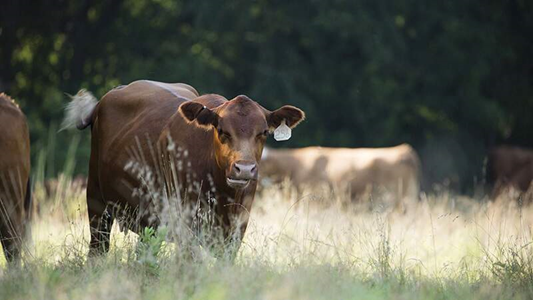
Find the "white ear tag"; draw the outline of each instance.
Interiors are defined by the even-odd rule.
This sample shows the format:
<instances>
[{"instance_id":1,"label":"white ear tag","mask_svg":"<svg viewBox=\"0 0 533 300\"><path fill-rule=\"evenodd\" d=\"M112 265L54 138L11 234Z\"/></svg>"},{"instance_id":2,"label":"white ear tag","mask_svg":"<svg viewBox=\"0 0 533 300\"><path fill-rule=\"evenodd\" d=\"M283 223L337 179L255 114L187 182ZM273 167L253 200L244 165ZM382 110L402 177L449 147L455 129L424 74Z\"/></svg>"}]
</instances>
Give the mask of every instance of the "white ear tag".
<instances>
[{"instance_id":1,"label":"white ear tag","mask_svg":"<svg viewBox=\"0 0 533 300\"><path fill-rule=\"evenodd\" d=\"M274 139L277 141L285 141L290 139L291 137L291 128L286 125L285 120L283 120L279 126L274 130Z\"/></svg>"}]
</instances>

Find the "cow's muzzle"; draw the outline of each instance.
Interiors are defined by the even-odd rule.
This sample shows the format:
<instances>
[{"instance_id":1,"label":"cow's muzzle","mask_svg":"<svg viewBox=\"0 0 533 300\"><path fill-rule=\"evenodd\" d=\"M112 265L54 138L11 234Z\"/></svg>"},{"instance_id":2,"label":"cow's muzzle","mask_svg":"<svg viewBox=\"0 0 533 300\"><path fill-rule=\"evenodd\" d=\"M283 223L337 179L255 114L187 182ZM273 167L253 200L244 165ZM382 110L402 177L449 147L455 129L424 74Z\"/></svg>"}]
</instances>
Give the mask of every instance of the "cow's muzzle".
<instances>
[{"instance_id":1,"label":"cow's muzzle","mask_svg":"<svg viewBox=\"0 0 533 300\"><path fill-rule=\"evenodd\" d=\"M256 180L258 174L257 169L257 165L255 162L247 161L237 161L232 164L229 174L227 177L227 184L231 187L235 189L243 189L247 187L251 181Z\"/></svg>"}]
</instances>

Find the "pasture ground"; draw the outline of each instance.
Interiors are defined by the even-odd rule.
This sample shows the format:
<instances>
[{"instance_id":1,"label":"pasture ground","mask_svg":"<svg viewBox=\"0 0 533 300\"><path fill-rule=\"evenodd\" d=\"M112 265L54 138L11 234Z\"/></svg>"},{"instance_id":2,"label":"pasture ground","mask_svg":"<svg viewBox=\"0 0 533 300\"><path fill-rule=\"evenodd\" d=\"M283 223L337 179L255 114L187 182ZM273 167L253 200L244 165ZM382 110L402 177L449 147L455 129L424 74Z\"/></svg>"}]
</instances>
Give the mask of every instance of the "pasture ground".
<instances>
[{"instance_id":1,"label":"pasture ground","mask_svg":"<svg viewBox=\"0 0 533 300\"><path fill-rule=\"evenodd\" d=\"M270 188L257 197L246 236L235 263L205 255L194 261L184 259L176 248L161 242L157 234L139 247L137 234L124 235L114 225L110 255L87 261L88 241L88 225L83 190L70 186L70 181L63 178L57 193L45 199L43 190L36 187L36 200L41 203L34 219L32 242L25 254L22 268L8 268L2 256L0 264L0 299L533 299L533 248L532 243L533 207L520 207L514 199L502 199L496 203L481 199L458 197L442 192L437 195L425 196L417 203L411 203L405 213L391 211L384 200L375 199L347 208L339 203L337 196L308 193L294 206L295 196L284 188Z\"/></svg>"}]
</instances>

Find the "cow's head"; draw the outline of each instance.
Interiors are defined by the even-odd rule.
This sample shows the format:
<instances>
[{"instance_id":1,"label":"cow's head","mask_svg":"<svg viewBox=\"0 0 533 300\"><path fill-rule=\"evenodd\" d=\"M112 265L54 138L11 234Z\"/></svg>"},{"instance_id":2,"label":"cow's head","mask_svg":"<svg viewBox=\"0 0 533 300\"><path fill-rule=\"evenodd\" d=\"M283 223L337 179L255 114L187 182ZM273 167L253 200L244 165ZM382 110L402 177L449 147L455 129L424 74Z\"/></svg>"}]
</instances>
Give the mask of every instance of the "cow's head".
<instances>
[{"instance_id":1,"label":"cow's head","mask_svg":"<svg viewBox=\"0 0 533 300\"><path fill-rule=\"evenodd\" d=\"M274 111L269 111L246 96L240 95L216 108L210 109L197 102L191 101L183 103L179 110L186 120L208 130L213 129L214 146L217 165L225 171L227 185L235 189L245 189L251 181L257 180L258 172L258 166L267 136L275 130L284 121L291 128L296 127L305 117L304 112L296 107L286 105Z\"/></svg>"}]
</instances>

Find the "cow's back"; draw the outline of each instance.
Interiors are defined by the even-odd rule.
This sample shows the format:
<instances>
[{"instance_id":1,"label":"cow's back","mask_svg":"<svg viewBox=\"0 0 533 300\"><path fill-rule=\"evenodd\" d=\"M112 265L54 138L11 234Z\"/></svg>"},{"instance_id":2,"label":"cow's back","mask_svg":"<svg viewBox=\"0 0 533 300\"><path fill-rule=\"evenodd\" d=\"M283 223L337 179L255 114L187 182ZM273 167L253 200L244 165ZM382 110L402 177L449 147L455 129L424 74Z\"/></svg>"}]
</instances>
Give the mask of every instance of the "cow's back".
<instances>
[{"instance_id":1,"label":"cow's back","mask_svg":"<svg viewBox=\"0 0 533 300\"><path fill-rule=\"evenodd\" d=\"M100 150L106 153L113 153L112 149L116 147L127 146L123 144L136 138L144 139L149 138L153 141L157 141L160 133L172 115L177 112L179 105L185 101L192 99L196 95L185 89L181 88L181 84L169 84L146 81L136 81L127 86L112 90L103 97L97 107L95 121L101 143ZM105 160L116 158L112 155L108 157L100 157Z\"/></svg>"},{"instance_id":2,"label":"cow's back","mask_svg":"<svg viewBox=\"0 0 533 300\"><path fill-rule=\"evenodd\" d=\"M156 152L156 143L163 129L170 119L178 110L180 104L196 97L198 93L191 87L184 84L170 84L141 80L112 90L102 97L93 115L92 139L93 143L92 148L93 158L91 162L94 173L89 176L97 176L98 182L107 182L112 184L102 184L100 188L105 199L131 199L131 190L124 181L135 182L129 173L124 171L124 167L132 160L137 161L141 159L150 165L154 160L153 156Z\"/></svg>"}]
</instances>

